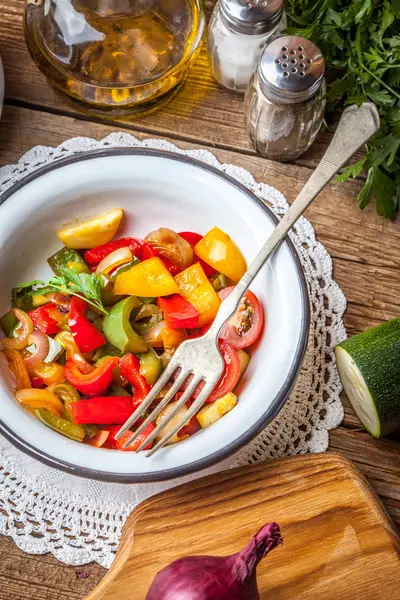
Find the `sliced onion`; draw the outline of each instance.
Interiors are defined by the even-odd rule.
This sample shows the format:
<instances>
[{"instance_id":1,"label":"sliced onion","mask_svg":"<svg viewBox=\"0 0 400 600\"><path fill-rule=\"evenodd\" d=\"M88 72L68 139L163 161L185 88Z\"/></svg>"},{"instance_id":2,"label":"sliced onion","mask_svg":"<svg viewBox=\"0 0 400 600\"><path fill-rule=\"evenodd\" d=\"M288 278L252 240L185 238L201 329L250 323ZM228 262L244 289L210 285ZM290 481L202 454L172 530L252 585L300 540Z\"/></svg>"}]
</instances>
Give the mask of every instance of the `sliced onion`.
<instances>
[{"instance_id":1,"label":"sliced onion","mask_svg":"<svg viewBox=\"0 0 400 600\"><path fill-rule=\"evenodd\" d=\"M148 332L143 336L144 339L148 345L154 348L163 348L162 332L167 326L165 321L162 321L157 324Z\"/></svg>"},{"instance_id":2,"label":"sliced onion","mask_svg":"<svg viewBox=\"0 0 400 600\"><path fill-rule=\"evenodd\" d=\"M121 265L132 261L133 257L132 253L129 247L124 247L116 250L112 252L101 261L97 267L95 271L96 275L103 274L107 274L115 268Z\"/></svg>"},{"instance_id":3,"label":"sliced onion","mask_svg":"<svg viewBox=\"0 0 400 600\"><path fill-rule=\"evenodd\" d=\"M29 344L28 339L30 335L34 329L34 325L31 319L28 314L23 311L16 308L12 308L11 311L20 322L20 326L18 327L17 336L14 338L5 338L3 341L3 348L10 350L21 350L25 348Z\"/></svg>"},{"instance_id":4,"label":"sliced onion","mask_svg":"<svg viewBox=\"0 0 400 600\"><path fill-rule=\"evenodd\" d=\"M49 353L50 345L48 336L43 333L39 331L35 331L29 335L28 340L28 345L35 345L35 351L28 357L24 359L25 363L28 368L31 368L44 361L48 354Z\"/></svg>"}]
</instances>

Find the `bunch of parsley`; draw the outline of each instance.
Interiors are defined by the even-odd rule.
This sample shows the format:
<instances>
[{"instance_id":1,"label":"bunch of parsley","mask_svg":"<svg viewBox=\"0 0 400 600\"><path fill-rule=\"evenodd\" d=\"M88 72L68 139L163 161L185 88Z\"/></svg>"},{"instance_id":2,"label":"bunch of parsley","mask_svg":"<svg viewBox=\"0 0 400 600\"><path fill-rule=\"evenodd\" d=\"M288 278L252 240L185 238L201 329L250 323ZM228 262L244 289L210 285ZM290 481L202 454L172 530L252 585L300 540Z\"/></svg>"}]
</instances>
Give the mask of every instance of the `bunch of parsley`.
<instances>
[{"instance_id":1,"label":"bunch of parsley","mask_svg":"<svg viewBox=\"0 0 400 600\"><path fill-rule=\"evenodd\" d=\"M400 198L400 0L285 0L289 23L288 33L300 35L314 41L320 48L327 62L329 88L327 100L329 110L338 105L360 104L365 101L372 101L378 106L381 122L381 130L367 145L365 158L345 170L338 180L344 181L351 177L358 177L362 172L367 171L367 178L358 197L360 208L364 208L374 195L378 214L393 219L399 210Z\"/></svg>"}]
</instances>

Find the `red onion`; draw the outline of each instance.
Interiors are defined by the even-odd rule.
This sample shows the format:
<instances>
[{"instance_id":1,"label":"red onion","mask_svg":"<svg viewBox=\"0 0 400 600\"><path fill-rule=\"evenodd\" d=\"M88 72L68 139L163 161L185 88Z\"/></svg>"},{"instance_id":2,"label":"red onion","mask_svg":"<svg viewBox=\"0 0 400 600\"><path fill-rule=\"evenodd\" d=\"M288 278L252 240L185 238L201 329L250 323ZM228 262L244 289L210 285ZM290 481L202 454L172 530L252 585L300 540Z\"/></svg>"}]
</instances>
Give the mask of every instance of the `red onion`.
<instances>
[{"instance_id":1,"label":"red onion","mask_svg":"<svg viewBox=\"0 0 400 600\"><path fill-rule=\"evenodd\" d=\"M169 565L157 574L146 596L146 600L259 600L256 578L256 568L259 562L263 558L282 541L279 526L276 522L264 526L241 552L227 557L205 556L191 556L179 559Z\"/></svg>"},{"instance_id":2,"label":"red onion","mask_svg":"<svg viewBox=\"0 0 400 600\"><path fill-rule=\"evenodd\" d=\"M35 345L35 352L23 360L28 368L33 368L38 364L44 361L48 354L49 353L50 345L48 336L43 333L39 331L35 331L29 335L28 340L28 344L31 345L31 344Z\"/></svg>"}]
</instances>

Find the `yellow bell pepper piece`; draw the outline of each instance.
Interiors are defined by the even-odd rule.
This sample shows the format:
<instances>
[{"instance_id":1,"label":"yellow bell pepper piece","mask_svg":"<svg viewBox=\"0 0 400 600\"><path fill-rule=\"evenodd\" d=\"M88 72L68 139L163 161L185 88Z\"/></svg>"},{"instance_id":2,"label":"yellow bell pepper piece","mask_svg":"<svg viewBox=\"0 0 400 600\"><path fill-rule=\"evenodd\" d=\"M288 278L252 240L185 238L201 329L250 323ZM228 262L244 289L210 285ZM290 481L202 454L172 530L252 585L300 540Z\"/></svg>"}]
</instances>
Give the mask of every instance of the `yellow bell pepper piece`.
<instances>
[{"instance_id":1,"label":"yellow bell pepper piece","mask_svg":"<svg viewBox=\"0 0 400 600\"><path fill-rule=\"evenodd\" d=\"M61 415L64 409L64 404L57 395L52 392L45 389L34 389L31 388L27 389L23 389L15 391L15 396L19 403L24 406L29 406L31 409L46 408L51 412L59 416Z\"/></svg>"},{"instance_id":2,"label":"yellow bell pepper piece","mask_svg":"<svg viewBox=\"0 0 400 600\"><path fill-rule=\"evenodd\" d=\"M207 404L204 408L202 408L196 416L199 423L202 428L205 428L213 424L235 407L238 400L237 396L234 393L230 392L229 393L212 403Z\"/></svg>"},{"instance_id":3,"label":"yellow bell pepper piece","mask_svg":"<svg viewBox=\"0 0 400 600\"><path fill-rule=\"evenodd\" d=\"M59 231L58 235L60 239L67 248L78 249L90 249L108 243L114 238L123 216L123 209L116 209L99 217L72 227L69 227Z\"/></svg>"},{"instance_id":4,"label":"yellow bell pepper piece","mask_svg":"<svg viewBox=\"0 0 400 600\"><path fill-rule=\"evenodd\" d=\"M205 262L216 270L235 282L239 281L247 269L247 264L240 250L230 237L218 227L214 227L198 242L194 248L195 254Z\"/></svg>"},{"instance_id":5,"label":"yellow bell pepper piece","mask_svg":"<svg viewBox=\"0 0 400 600\"><path fill-rule=\"evenodd\" d=\"M133 295L143 297L158 297L167 296L172 294L179 293L179 289L172 276L167 269L162 261L158 257L154 257L135 265L130 269L119 274L116 279L115 283L114 292L117 295Z\"/></svg>"},{"instance_id":6,"label":"yellow bell pepper piece","mask_svg":"<svg viewBox=\"0 0 400 600\"><path fill-rule=\"evenodd\" d=\"M200 316L199 321L199 325L201 326L213 320L217 313L221 302L215 290L205 274L200 264L196 263L175 276L175 280L179 288L181 295L185 297L197 310Z\"/></svg>"}]
</instances>

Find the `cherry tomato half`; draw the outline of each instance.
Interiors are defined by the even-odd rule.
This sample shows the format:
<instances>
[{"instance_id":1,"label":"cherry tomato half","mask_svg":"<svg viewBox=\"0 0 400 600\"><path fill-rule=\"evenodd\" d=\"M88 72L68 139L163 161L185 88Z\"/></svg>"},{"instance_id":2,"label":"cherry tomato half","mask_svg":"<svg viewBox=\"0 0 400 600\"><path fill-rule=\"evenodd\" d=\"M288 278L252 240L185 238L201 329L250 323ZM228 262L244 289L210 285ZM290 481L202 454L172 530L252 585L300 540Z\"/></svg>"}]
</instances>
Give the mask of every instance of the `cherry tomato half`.
<instances>
[{"instance_id":1,"label":"cherry tomato half","mask_svg":"<svg viewBox=\"0 0 400 600\"><path fill-rule=\"evenodd\" d=\"M207 399L207 402L212 402L224 396L228 393L232 391L238 382L240 377L240 360L237 352L230 344L223 340L219 340L218 344L225 363L224 371L216 387Z\"/></svg>"},{"instance_id":2,"label":"cherry tomato half","mask_svg":"<svg viewBox=\"0 0 400 600\"><path fill-rule=\"evenodd\" d=\"M241 349L246 348L254 343L258 338L264 325L264 314L262 306L256 296L249 290L244 296L236 313L224 327L220 335L220 339L223 339L235 348ZM224 289L218 293L222 301L231 293L234 288L233 286Z\"/></svg>"}]
</instances>

